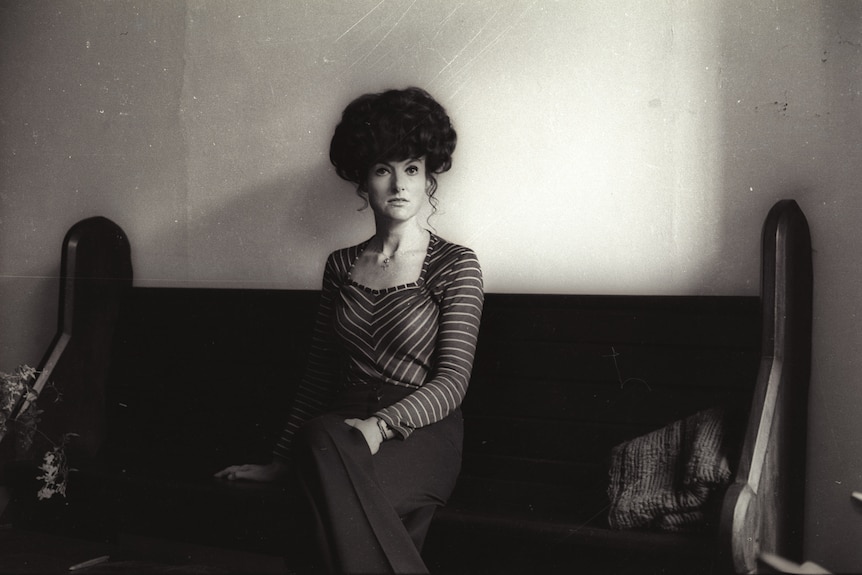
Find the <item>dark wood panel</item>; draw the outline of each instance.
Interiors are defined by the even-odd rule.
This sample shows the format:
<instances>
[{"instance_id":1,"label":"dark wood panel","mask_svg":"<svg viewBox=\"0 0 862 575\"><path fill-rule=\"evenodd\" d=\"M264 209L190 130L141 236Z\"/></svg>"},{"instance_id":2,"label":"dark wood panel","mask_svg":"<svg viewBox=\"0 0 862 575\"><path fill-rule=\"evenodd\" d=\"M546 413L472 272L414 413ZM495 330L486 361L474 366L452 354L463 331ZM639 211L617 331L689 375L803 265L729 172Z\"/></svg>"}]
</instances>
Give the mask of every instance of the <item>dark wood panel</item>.
<instances>
[{"instance_id":1,"label":"dark wood panel","mask_svg":"<svg viewBox=\"0 0 862 575\"><path fill-rule=\"evenodd\" d=\"M629 381L621 386L618 382L595 383L575 383L568 381L526 381L504 377L492 380L480 377L473 379L464 403L465 417L495 415L500 417L535 418L609 423L617 422L658 425L676 420L706 408L720 405L736 408L744 408L751 397L750 387L728 386L721 387L656 385L652 386L640 381Z\"/></svg>"},{"instance_id":2,"label":"dark wood panel","mask_svg":"<svg viewBox=\"0 0 862 575\"><path fill-rule=\"evenodd\" d=\"M641 425L599 424L541 419L524 419L474 416L465 420L465 452L470 454L503 455L520 458L530 458L579 462L593 464L601 463L609 455L610 447L653 430L650 426Z\"/></svg>"},{"instance_id":3,"label":"dark wood panel","mask_svg":"<svg viewBox=\"0 0 862 575\"><path fill-rule=\"evenodd\" d=\"M126 343L130 353L176 359L208 353L219 353L223 359L241 356L260 363L263 358L277 358L278 352L286 346L307 345L319 294L308 291L271 291L152 288L135 288L120 319L120 341Z\"/></svg>"},{"instance_id":4,"label":"dark wood panel","mask_svg":"<svg viewBox=\"0 0 862 575\"><path fill-rule=\"evenodd\" d=\"M552 379L576 381L620 383L641 380L650 385L673 384L677 385L728 386L753 387L759 359L756 349L695 348L684 349L679 347L644 345L639 346L586 344L581 342L559 343L537 342L521 342L494 340L480 343L474 368L474 378L493 377L497 374L528 379Z\"/></svg>"},{"instance_id":5,"label":"dark wood panel","mask_svg":"<svg viewBox=\"0 0 862 575\"><path fill-rule=\"evenodd\" d=\"M757 347L759 330L759 301L757 297L729 296L623 296L487 294L482 328L496 339L559 341L579 341L635 343L643 342L664 343L684 346L694 344L724 347Z\"/></svg>"}]
</instances>

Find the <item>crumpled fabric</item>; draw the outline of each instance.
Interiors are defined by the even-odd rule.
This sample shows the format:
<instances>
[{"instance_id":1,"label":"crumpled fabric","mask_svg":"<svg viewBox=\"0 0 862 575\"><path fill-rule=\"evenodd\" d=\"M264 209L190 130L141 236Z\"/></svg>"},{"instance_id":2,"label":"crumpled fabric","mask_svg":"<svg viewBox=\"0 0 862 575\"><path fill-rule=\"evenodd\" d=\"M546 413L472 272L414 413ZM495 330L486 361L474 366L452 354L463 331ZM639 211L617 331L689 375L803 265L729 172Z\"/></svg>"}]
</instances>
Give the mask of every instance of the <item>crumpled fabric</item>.
<instances>
[{"instance_id":1,"label":"crumpled fabric","mask_svg":"<svg viewBox=\"0 0 862 575\"><path fill-rule=\"evenodd\" d=\"M728 484L732 476L728 452L724 410L720 408L709 408L645 435L623 443L613 448L611 455L609 495L610 504L608 520L613 529L654 529L666 531L697 531L705 525L708 517L705 507L715 492Z\"/></svg>"}]
</instances>

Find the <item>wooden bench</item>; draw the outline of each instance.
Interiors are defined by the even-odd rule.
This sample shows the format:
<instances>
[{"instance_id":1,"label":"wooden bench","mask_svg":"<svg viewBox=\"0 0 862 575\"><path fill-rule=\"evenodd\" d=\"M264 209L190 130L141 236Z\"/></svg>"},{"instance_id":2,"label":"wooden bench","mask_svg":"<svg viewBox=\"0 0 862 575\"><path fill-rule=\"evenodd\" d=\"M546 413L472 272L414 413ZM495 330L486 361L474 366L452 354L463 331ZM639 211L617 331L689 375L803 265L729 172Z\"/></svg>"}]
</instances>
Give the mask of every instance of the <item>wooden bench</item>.
<instances>
[{"instance_id":1,"label":"wooden bench","mask_svg":"<svg viewBox=\"0 0 862 575\"><path fill-rule=\"evenodd\" d=\"M763 227L761 296L671 296L487 294L472 382L463 408L466 422L463 469L452 502L438 512L425 549L429 565L440 572L569 572L578 567L594 572L740 572L754 570L757 552L767 551L798 560L801 552L807 397L810 357L812 269L808 224L794 201L775 204ZM59 335L42 362L41 379L83 398L46 407L45 420L82 434L85 440L69 447L74 466L67 501L35 504L21 488L16 491L16 523L24 527L63 530L103 538L126 532L272 554L284 553L290 538L288 497L282 485L229 484L211 479L212 472L230 463L267 460L303 365L318 295L315 291L130 287L129 247L122 230L101 217L76 224L64 244ZM607 527L607 460L612 447L710 406L726 406L738 437L734 480L716 506L714 518L703 532L691 534L614 530Z\"/></svg>"}]
</instances>

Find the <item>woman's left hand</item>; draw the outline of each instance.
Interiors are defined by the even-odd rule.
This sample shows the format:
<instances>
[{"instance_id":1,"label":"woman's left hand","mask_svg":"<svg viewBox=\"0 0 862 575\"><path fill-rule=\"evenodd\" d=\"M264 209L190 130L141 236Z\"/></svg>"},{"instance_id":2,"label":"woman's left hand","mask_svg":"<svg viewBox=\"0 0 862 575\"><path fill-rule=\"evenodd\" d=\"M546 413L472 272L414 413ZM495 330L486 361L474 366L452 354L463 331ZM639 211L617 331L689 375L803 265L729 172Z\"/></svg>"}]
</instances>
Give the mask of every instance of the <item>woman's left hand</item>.
<instances>
[{"instance_id":1,"label":"woman's left hand","mask_svg":"<svg viewBox=\"0 0 862 575\"><path fill-rule=\"evenodd\" d=\"M348 419L344 422L350 426L361 431L367 443L372 455L376 454L379 450L383 440L378 426L376 417L372 417L364 420L358 419Z\"/></svg>"}]
</instances>

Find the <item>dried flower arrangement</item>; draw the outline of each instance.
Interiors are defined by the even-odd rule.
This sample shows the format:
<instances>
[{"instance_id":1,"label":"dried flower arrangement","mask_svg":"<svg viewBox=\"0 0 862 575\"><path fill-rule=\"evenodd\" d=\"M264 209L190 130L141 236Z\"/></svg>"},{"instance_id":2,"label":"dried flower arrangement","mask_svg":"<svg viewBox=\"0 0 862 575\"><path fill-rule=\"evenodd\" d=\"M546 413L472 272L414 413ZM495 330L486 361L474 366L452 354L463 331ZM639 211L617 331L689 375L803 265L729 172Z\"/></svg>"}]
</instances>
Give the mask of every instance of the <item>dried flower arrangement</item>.
<instances>
[{"instance_id":1,"label":"dried flower arrangement","mask_svg":"<svg viewBox=\"0 0 862 575\"><path fill-rule=\"evenodd\" d=\"M37 394L32 389L39 372L30 366L21 365L12 373L0 372L0 443L5 439L14 443L12 448L19 457L24 456L33 449L37 438L46 441L50 447L43 455L39 469L43 473L37 478L43 484L36 496L41 500L48 499L56 495L65 496L69 469L65 451L66 443L77 434L71 433L65 434L58 443L39 430L38 426L42 411L36 405ZM60 401L61 395L57 392L55 401ZM12 416L18 408L17 416Z\"/></svg>"}]
</instances>

